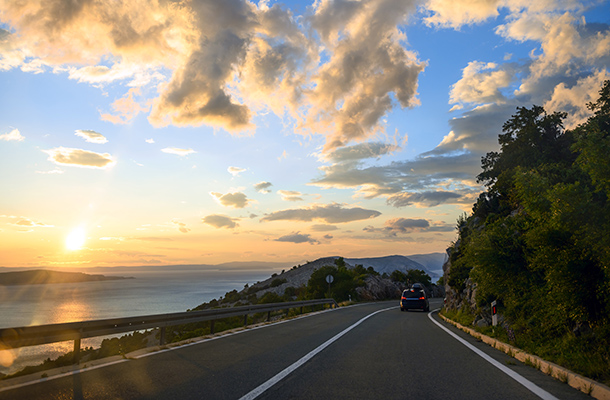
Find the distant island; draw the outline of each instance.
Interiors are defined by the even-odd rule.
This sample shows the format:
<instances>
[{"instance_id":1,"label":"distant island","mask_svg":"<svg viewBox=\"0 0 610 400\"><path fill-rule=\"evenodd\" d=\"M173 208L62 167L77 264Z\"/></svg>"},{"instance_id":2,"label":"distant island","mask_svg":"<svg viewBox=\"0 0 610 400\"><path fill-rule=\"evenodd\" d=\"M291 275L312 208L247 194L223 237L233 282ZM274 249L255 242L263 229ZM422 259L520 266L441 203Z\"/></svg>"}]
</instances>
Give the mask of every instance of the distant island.
<instances>
[{"instance_id":1,"label":"distant island","mask_svg":"<svg viewBox=\"0 0 610 400\"><path fill-rule=\"evenodd\" d=\"M62 272L50 270L25 270L27 271L8 272L0 273L0 285L4 286L21 285L57 284L62 283L75 283L99 281L130 279L135 279L132 277L126 277L97 275L92 275L79 272Z\"/></svg>"}]
</instances>

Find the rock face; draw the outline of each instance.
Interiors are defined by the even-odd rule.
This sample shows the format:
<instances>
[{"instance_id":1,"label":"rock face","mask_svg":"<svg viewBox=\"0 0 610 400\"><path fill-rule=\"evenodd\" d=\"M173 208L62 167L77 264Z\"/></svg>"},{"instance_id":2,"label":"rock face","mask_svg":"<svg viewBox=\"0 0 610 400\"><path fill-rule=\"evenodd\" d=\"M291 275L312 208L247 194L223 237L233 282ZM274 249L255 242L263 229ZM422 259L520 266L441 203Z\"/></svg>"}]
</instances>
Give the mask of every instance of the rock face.
<instances>
[{"instance_id":1,"label":"rock face","mask_svg":"<svg viewBox=\"0 0 610 400\"><path fill-rule=\"evenodd\" d=\"M474 316L473 326L475 325L481 327L490 326L492 322L491 315L491 306L478 307L476 301L477 287L477 283L468 278L465 282L465 289L459 293L447 284L448 279L448 275L451 269L451 263L449 258L443 266L445 288L445 308L452 310L460 310L465 311Z\"/></svg>"},{"instance_id":2,"label":"rock face","mask_svg":"<svg viewBox=\"0 0 610 400\"><path fill-rule=\"evenodd\" d=\"M336 266L335 262L340 256L322 258L302 265L296 266L279 274L273 274L270 278L245 287L241 292L235 290L227 294L226 298L221 300L222 306L230 306L238 303L249 302L254 302L269 293L273 293L281 297L285 295L287 289L292 288L291 292L296 293L299 288L305 287L314 271L325 266ZM402 292L406 288L405 284L377 275L371 274L364 279L365 286L356 288L356 293L360 300L369 301L399 299ZM444 297L444 288L434 285L428 295L434 297ZM194 309L206 309L211 306L207 302ZM355 264L349 264L345 259L347 268L354 268ZM295 300L296 296L292 295ZM388 257L391 259L396 257Z\"/></svg>"},{"instance_id":3,"label":"rock face","mask_svg":"<svg viewBox=\"0 0 610 400\"><path fill-rule=\"evenodd\" d=\"M281 297L287 288L291 287L298 288L306 285L314 271L325 266L335 266L335 261L338 257L325 257L298 267L274 276L266 280L255 284L250 287L251 292L256 291L257 299L269 292L273 292ZM361 300L379 300L398 299L403 291L407 287L402 283L398 282L394 282L376 275L369 275L365 280L365 286L355 289ZM444 297L444 288L434 285L429 295L433 297ZM273 281L278 279L287 281L273 287ZM347 268L353 268L354 266L346 261Z\"/></svg>"},{"instance_id":4,"label":"rock face","mask_svg":"<svg viewBox=\"0 0 610 400\"><path fill-rule=\"evenodd\" d=\"M305 264L297 267L278 275L273 276L264 281L258 282L256 284L252 285L250 291L256 291L256 296L259 298L268 292L272 292L281 296L288 287L293 287L298 288L304 286L306 286L313 272L321 267L331 265L335 265L335 260L340 257L326 257ZM274 287L270 286L275 279L279 279L286 280L286 282Z\"/></svg>"},{"instance_id":5,"label":"rock face","mask_svg":"<svg viewBox=\"0 0 610 400\"><path fill-rule=\"evenodd\" d=\"M406 287L403 283L393 282L388 279L384 279L379 276L371 275L365 279L365 286L356 288L356 291L361 300L371 301L376 300L398 299L403 291Z\"/></svg>"}]
</instances>

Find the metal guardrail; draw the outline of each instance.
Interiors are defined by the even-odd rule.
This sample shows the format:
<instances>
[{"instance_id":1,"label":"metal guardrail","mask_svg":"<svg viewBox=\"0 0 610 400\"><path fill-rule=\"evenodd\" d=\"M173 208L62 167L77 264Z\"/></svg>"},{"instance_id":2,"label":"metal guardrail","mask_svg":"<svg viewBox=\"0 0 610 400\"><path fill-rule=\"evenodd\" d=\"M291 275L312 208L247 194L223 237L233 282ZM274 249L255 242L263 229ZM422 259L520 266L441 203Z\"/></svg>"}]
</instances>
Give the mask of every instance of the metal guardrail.
<instances>
[{"instance_id":1,"label":"metal guardrail","mask_svg":"<svg viewBox=\"0 0 610 400\"><path fill-rule=\"evenodd\" d=\"M165 327L197 322L212 321L211 332L214 333L214 320L237 316L244 316L244 326L247 326L247 318L249 314L262 313L267 312L269 320L271 311L284 310L327 304L337 307L337 302L333 299L312 300L254 305L175 313L87 321L0 329L0 349L7 349L46 344L74 340L74 362L79 363L81 339L156 328L160 328L160 344L165 345Z\"/></svg>"}]
</instances>

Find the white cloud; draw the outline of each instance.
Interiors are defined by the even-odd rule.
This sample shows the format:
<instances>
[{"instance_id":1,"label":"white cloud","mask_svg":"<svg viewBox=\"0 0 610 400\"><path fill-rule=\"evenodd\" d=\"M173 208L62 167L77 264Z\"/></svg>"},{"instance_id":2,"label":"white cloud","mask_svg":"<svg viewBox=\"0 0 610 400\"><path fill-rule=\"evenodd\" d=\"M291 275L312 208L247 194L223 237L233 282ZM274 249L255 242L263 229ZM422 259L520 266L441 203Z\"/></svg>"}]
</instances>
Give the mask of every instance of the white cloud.
<instances>
[{"instance_id":1,"label":"white cloud","mask_svg":"<svg viewBox=\"0 0 610 400\"><path fill-rule=\"evenodd\" d=\"M141 95L141 88L131 88L126 94L125 96L114 101L111 106L115 114L107 113L101 113L101 119L115 124L127 124L137 116L141 112L145 112L149 110L149 106L147 105L142 106L136 97Z\"/></svg>"},{"instance_id":2,"label":"white cloud","mask_svg":"<svg viewBox=\"0 0 610 400\"><path fill-rule=\"evenodd\" d=\"M10 224L21 228L37 228L41 227L44 228L54 227L54 225L51 225L31 220L31 219L26 217L6 216L1 216L3 217L7 217L15 221Z\"/></svg>"},{"instance_id":3,"label":"white cloud","mask_svg":"<svg viewBox=\"0 0 610 400\"><path fill-rule=\"evenodd\" d=\"M420 207L434 207L442 204L455 203L463 196L458 193L447 191L426 191L428 192L399 193L391 196L387 199L387 203L395 207L402 207L409 206L414 204Z\"/></svg>"},{"instance_id":4,"label":"white cloud","mask_svg":"<svg viewBox=\"0 0 610 400\"><path fill-rule=\"evenodd\" d=\"M172 223L177 226L178 230L182 233L188 233L191 229L187 227L187 225L177 220L172 220Z\"/></svg>"},{"instance_id":5,"label":"white cloud","mask_svg":"<svg viewBox=\"0 0 610 400\"><path fill-rule=\"evenodd\" d=\"M597 71L592 75L579 79L573 86L568 87L564 81L555 87L549 100L545 102L543 106L547 112L562 111L568 112L568 116L564 123L566 129L573 129L579 124L585 122L587 118L591 116L591 111L585 107L588 103L596 101L598 97L598 92L604 81L610 79L610 74L605 70L601 71Z\"/></svg>"},{"instance_id":6,"label":"white cloud","mask_svg":"<svg viewBox=\"0 0 610 400\"><path fill-rule=\"evenodd\" d=\"M168 147L170 148L164 148L160 151L170 154L172 154L180 156L187 156L187 155L196 153L197 152L192 149L184 149L172 147Z\"/></svg>"},{"instance_id":7,"label":"white cloud","mask_svg":"<svg viewBox=\"0 0 610 400\"><path fill-rule=\"evenodd\" d=\"M308 234L303 234L296 232L291 234L282 236L274 240L276 241L283 242L298 243L296 244L303 243L316 244L320 244L319 240L314 239Z\"/></svg>"},{"instance_id":8,"label":"white cloud","mask_svg":"<svg viewBox=\"0 0 610 400\"><path fill-rule=\"evenodd\" d=\"M92 143L103 144L108 142L107 138L105 137L101 134L92 130L76 130L75 135L83 138L88 142Z\"/></svg>"},{"instance_id":9,"label":"white cloud","mask_svg":"<svg viewBox=\"0 0 610 400\"><path fill-rule=\"evenodd\" d=\"M328 205L313 205L307 208L295 209L290 209L273 212L260 219L261 222L284 220L295 221L306 221L320 220L330 224L337 223L343 223L374 218L382 214L378 211L365 209L358 207L347 208L340 204L333 203Z\"/></svg>"},{"instance_id":10,"label":"white cloud","mask_svg":"<svg viewBox=\"0 0 610 400\"><path fill-rule=\"evenodd\" d=\"M345 146L337 149L327 154L325 157L334 162L351 161L355 161L370 158L377 158L383 155L389 154L400 149L400 146L378 142L364 142L366 143L361 143L351 146Z\"/></svg>"},{"instance_id":11,"label":"white cloud","mask_svg":"<svg viewBox=\"0 0 610 400\"><path fill-rule=\"evenodd\" d=\"M323 224L314 224L316 225L313 225L309 228L313 231L320 232L332 231L337 230L339 229L337 227L333 225Z\"/></svg>"},{"instance_id":12,"label":"white cloud","mask_svg":"<svg viewBox=\"0 0 610 400\"><path fill-rule=\"evenodd\" d=\"M501 93L500 89L508 87L513 80L514 72L509 64L500 67L494 63L486 63L477 61L469 62L462 72L462 78L451 87L449 104L458 104L451 110L462 108L463 104L500 103L506 102L505 96Z\"/></svg>"},{"instance_id":13,"label":"white cloud","mask_svg":"<svg viewBox=\"0 0 610 400\"><path fill-rule=\"evenodd\" d=\"M222 228L233 229L239 226L236 221L240 219L230 217L225 215L213 214L214 215L209 215L203 218L202 217L202 222L206 224L210 225L216 228Z\"/></svg>"},{"instance_id":14,"label":"white cloud","mask_svg":"<svg viewBox=\"0 0 610 400\"><path fill-rule=\"evenodd\" d=\"M210 192L210 195L216 199L220 204L226 207L243 208L247 206L251 200L247 198L245 194L241 192L236 192L224 194L216 192Z\"/></svg>"},{"instance_id":15,"label":"white cloud","mask_svg":"<svg viewBox=\"0 0 610 400\"><path fill-rule=\"evenodd\" d=\"M315 3L315 12L311 19L311 23L321 35L329 60L319 67L312 79L315 88L307 96L312 105L311 111L307 117L305 127L312 132L324 132L327 136L325 151L330 151L354 141L361 141L385 130L381 118L394 107L392 96L400 107L416 107L420 101L416 98L418 74L424 70L425 63L418 60L416 54L406 50L400 43L406 39L397 26L405 22L408 16L416 11L414 2L402 1L378 0L356 3L323 0Z\"/></svg>"},{"instance_id":16,"label":"white cloud","mask_svg":"<svg viewBox=\"0 0 610 400\"><path fill-rule=\"evenodd\" d=\"M21 135L19 130L18 129L14 129L8 133L0 135L0 140L9 141L21 141L25 140L25 137Z\"/></svg>"},{"instance_id":17,"label":"white cloud","mask_svg":"<svg viewBox=\"0 0 610 400\"><path fill-rule=\"evenodd\" d=\"M386 221L382 228L376 228L372 226L368 226L363 229L365 232L372 233L379 233L385 236L395 238L400 235L413 233L416 232L452 232L456 229L451 225L441 222L434 222L424 219L394 218ZM408 241L413 241L409 237Z\"/></svg>"},{"instance_id":18,"label":"white cloud","mask_svg":"<svg viewBox=\"0 0 610 400\"><path fill-rule=\"evenodd\" d=\"M281 195L283 201L303 201L302 194L301 192L296 191L278 190L277 193Z\"/></svg>"},{"instance_id":19,"label":"white cloud","mask_svg":"<svg viewBox=\"0 0 610 400\"><path fill-rule=\"evenodd\" d=\"M102 154L80 149L61 147L42 151L49 155L49 160L59 165L74 166L79 167L101 169L106 169L113 166L117 163L109 153L102 153Z\"/></svg>"},{"instance_id":20,"label":"white cloud","mask_svg":"<svg viewBox=\"0 0 610 400\"><path fill-rule=\"evenodd\" d=\"M446 27L458 28L463 25L479 23L491 18L498 16L498 8L503 2L500 0L428 0L424 6L431 14L424 19L427 24L434 25L438 25Z\"/></svg>"},{"instance_id":21,"label":"white cloud","mask_svg":"<svg viewBox=\"0 0 610 400\"><path fill-rule=\"evenodd\" d=\"M259 192L262 193L268 193L272 191L268 188L272 186L272 183L264 181L263 181L254 185L254 189Z\"/></svg>"},{"instance_id":22,"label":"white cloud","mask_svg":"<svg viewBox=\"0 0 610 400\"><path fill-rule=\"evenodd\" d=\"M240 168L238 167L237 167L232 166L228 167L228 172L235 177L239 176L239 174L246 171L247 169Z\"/></svg>"}]
</instances>

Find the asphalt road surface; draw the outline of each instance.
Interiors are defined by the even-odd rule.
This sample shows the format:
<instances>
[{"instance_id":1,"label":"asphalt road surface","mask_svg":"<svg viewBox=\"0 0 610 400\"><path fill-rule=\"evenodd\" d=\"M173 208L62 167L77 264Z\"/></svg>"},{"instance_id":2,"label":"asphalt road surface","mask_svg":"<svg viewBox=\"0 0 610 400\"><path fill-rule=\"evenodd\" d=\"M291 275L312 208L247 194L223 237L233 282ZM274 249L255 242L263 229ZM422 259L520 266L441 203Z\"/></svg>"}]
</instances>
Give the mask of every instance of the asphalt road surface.
<instances>
[{"instance_id":1,"label":"asphalt road surface","mask_svg":"<svg viewBox=\"0 0 610 400\"><path fill-rule=\"evenodd\" d=\"M365 304L342 308L260 328L251 328L240 333L119 362L115 364L10 389L0 389L0 399L181 399L385 399L580 399L591 399L586 395L523 364L461 332L440 320L436 315L418 311L400 312L397 301ZM433 319L494 359L504 368L517 373L522 384L486 360L435 324ZM431 308L440 307L440 299L432 299Z\"/></svg>"}]
</instances>

